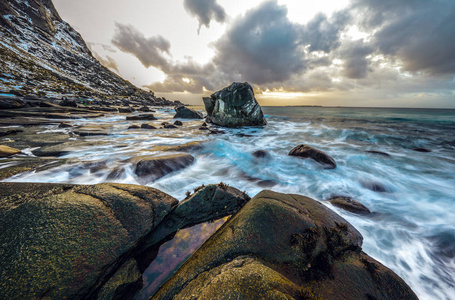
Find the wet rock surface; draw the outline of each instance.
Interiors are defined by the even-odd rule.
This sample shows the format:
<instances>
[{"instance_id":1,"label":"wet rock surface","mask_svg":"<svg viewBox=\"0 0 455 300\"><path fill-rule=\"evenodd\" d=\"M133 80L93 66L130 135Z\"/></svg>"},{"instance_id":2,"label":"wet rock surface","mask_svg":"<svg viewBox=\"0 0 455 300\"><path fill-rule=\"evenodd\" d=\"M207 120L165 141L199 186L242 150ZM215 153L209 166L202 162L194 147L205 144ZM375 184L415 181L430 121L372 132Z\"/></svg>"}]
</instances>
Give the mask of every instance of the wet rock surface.
<instances>
[{"instance_id":1,"label":"wet rock surface","mask_svg":"<svg viewBox=\"0 0 455 300\"><path fill-rule=\"evenodd\" d=\"M326 169L335 169L337 165L334 159L327 154L322 151L307 145L301 145L297 146L293 149L290 151L289 155L292 156L304 158L311 158L317 162L321 164L323 164Z\"/></svg>"},{"instance_id":2,"label":"wet rock surface","mask_svg":"<svg viewBox=\"0 0 455 300\"><path fill-rule=\"evenodd\" d=\"M184 106L179 106L175 108L176 113L174 117L174 118L191 119L203 119L203 115L199 112L196 111L192 109L190 109Z\"/></svg>"},{"instance_id":3,"label":"wet rock surface","mask_svg":"<svg viewBox=\"0 0 455 300\"><path fill-rule=\"evenodd\" d=\"M359 202L355 200L350 197L340 196L335 196L330 198L326 201L329 201L332 205L353 213L360 214L370 214L371 212L368 208Z\"/></svg>"},{"instance_id":4,"label":"wet rock surface","mask_svg":"<svg viewBox=\"0 0 455 300\"><path fill-rule=\"evenodd\" d=\"M68 185L63 184L7 183L0 183L0 222L2 226L2 242L0 246L0 273L2 277L0 284L0 298L5 299L70 299L95 298L103 285L103 292L114 296L126 289L133 288L140 276L134 261L128 260L128 252L159 223L179 201L153 188L139 186L118 184L102 184L91 186ZM116 278L116 284L104 285L111 278Z\"/></svg>"},{"instance_id":5,"label":"wet rock surface","mask_svg":"<svg viewBox=\"0 0 455 300\"><path fill-rule=\"evenodd\" d=\"M208 240L199 249L159 290L151 299L390 299L418 299L403 280L390 270L361 251L362 237L358 231L342 218L321 204L309 198L297 195L281 194L269 191L263 191L250 200L240 211L229 220Z\"/></svg>"},{"instance_id":6,"label":"wet rock surface","mask_svg":"<svg viewBox=\"0 0 455 300\"><path fill-rule=\"evenodd\" d=\"M175 155L155 156L147 156L139 157L132 159L133 164L135 165L134 170L135 174L139 177L140 182L145 183L152 182L169 174L180 170L186 168L194 162L194 157L188 154L173 154Z\"/></svg>"},{"instance_id":7,"label":"wet rock surface","mask_svg":"<svg viewBox=\"0 0 455 300\"><path fill-rule=\"evenodd\" d=\"M233 84L213 94L209 97L203 98L204 103L207 114L207 121L220 126L229 127L252 126L262 126L267 124L261 108L254 96L253 90L250 84L235 82Z\"/></svg>"}]
</instances>

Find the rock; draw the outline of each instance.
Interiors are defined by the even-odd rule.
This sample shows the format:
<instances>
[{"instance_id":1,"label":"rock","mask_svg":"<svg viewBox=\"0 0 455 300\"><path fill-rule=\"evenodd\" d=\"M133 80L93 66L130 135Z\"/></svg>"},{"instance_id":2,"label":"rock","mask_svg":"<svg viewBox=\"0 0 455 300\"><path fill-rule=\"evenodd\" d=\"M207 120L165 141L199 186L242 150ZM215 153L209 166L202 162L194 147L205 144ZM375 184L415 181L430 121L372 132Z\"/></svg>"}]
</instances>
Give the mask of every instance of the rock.
<instances>
[{"instance_id":1,"label":"rock","mask_svg":"<svg viewBox=\"0 0 455 300\"><path fill-rule=\"evenodd\" d=\"M365 151L368 153L379 155L386 157L390 157L390 154L380 151L376 151L372 150L373 151Z\"/></svg>"},{"instance_id":2,"label":"rock","mask_svg":"<svg viewBox=\"0 0 455 300\"><path fill-rule=\"evenodd\" d=\"M135 110L133 108L129 107L119 107L118 110L119 113L133 113Z\"/></svg>"},{"instance_id":3,"label":"rock","mask_svg":"<svg viewBox=\"0 0 455 300\"><path fill-rule=\"evenodd\" d=\"M247 194L235 188L234 188L221 183L216 185L201 186L195 190L194 194L179 203L179 205L167 216L147 239L147 243L143 245L144 249L152 246L164 240L165 238L181 229L193 226L200 223L216 220L226 216L234 214L251 199ZM146 262L143 266L147 266L151 262Z\"/></svg>"},{"instance_id":4,"label":"rock","mask_svg":"<svg viewBox=\"0 0 455 300\"><path fill-rule=\"evenodd\" d=\"M362 236L351 224L318 202L303 196L281 194L269 191L263 191L250 200L239 212L232 217L187 260L157 292L151 299L417 299L415 294L404 281L390 270L361 251Z\"/></svg>"},{"instance_id":5,"label":"rock","mask_svg":"<svg viewBox=\"0 0 455 300\"><path fill-rule=\"evenodd\" d=\"M335 206L350 212L358 214L370 214L371 212L368 208L359 202L355 200L350 197L338 196L334 196L327 200L331 203L331 204Z\"/></svg>"},{"instance_id":6,"label":"rock","mask_svg":"<svg viewBox=\"0 0 455 300\"><path fill-rule=\"evenodd\" d=\"M2 277L0 284L0 299L96 299L98 290L103 289L105 293L116 294L122 290L138 288L132 284L142 279L140 273L136 272L136 280L115 275L124 272L126 265L130 268L136 268L133 261L127 259L129 252L162 221L165 216L179 203L176 199L155 189L143 186L115 184L81 185L33 183L1 183L0 184L0 222L2 226L2 241L0 245L0 273ZM103 286L113 278L119 281L114 285Z\"/></svg>"},{"instance_id":7,"label":"rock","mask_svg":"<svg viewBox=\"0 0 455 300\"><path fill-rule=\"evenodd\" d=\"M191 119L203 119L203 115L200 113L194 110L188 108L184 106L179 106L175 108L176 113L174 117L174 118Z\"/></svg>"},{"instance_id":8,"label":"rock","mask_svg":"<svg viewBox=\"0 0 455 300\"><path fill-rule=\"evenodd\" d=\"M431 150L424 148L414 148L416 149L411 149L414 151L424 153L428 153L432 152Z\"/></svg>"},{"instance_id":9,"label":"rock","mask_svg":"<svg viewBox=\"0 0 455 300\"><path fill-rule=\"evenodd\" d=\"M190 165L194 162L194 157L188 154L173 154L175 155L157 156L148 156L138 157L131 160L135 166L134 172L139 178L141 182L146 183L152 182L169 174L180 170L185 168Z\"/></svg>"},{"instance_id":10,"label":"rock","mask_svg":"<svg viewBox=\"0 0 455 300\"><path fill-rule=\"evenodd\" d=\"M130 116L126 117L126 120L157 120L157 118L152 114L142 114L144 115Z\"/></svg>"},{"instance_id":11,"label":"rock","mask_svg":"<svg viewBox=\"0 0 455 300\"><path fill-rule=\"evenodd\" d=\"M71 143L64 143L55 145L47 146L42 147L38 149L32 151L33 154L37 156L44 157L57 157L66 155L72 151L67 150L68 145L69 146L74 146L74 143L69 142Z\"/></svg>"},{"instance_id":12,"label":"rock","mask_svg":"<svg viewBox=\"0 0 455 300\"><path fill-rule=\"evenodd\" d=\"M178 128L178 127L167 122L163 122L165 123L162 123L163 127L167 129L173 129Z\"/></svg>"},{"instance_id":13,"label":"rock","mask_svg":"<svg viewBox=\"0 0 455 300\"><path fill-rule=\"evenodd\" d=\"M178 120L174 122L174 125L179 126L183 126L183 123L180 121Z\"/></svg>"},{"instance_id":14,"label":"rock","mask_svg":"<svg viewBox=\"0 0 455 300\"><path fill-rule=\"evenodd\" d=\"M9 147L4 145L0 145L0 157L6 157L21 153L21 150Z\"/></svg>"},{"instance_id":15,"label":"rock","mask_svg":"<svg viewBox=\"0 0 455 300\"><path fill-rule=\"evenodd\" d=\"M140 106L139 111L144 112L150 112L151 110L149 107L145 106L142 107L141 108Z\"/></svg>"},{"instance_id":16,"label":"rock","mask_svg":"<svg viewBox=\"0 0 455 300\"><path fill-rule=\"evenodd\" d=\"M207 127L201 126L199 129L199 130L204 131L209 131L209 128Z\"/></svg>"},{"instance_id":17,"label":"rock","mask_svg":"<svg viewBox=\"0 0 455 300\"><path fill-rule=\"evenodd\" d=\"M221 126L228 127L253 126L262 126L267 124L260 106L254 96L253 88L247 83L242 83L234 82L233 84L211 95L211 97L202 98L208 115L207 117L207 121Z\"/></svg>"},{"instance_id":18,"label":"rock","mask_svg":"<svg viewBox=\"0 0 455 300\"><path fill-rule=\"evenodd\" d=\"M108 127L99 125L83 125L85 126L80 126L74 129L73 132L78 135L85 137L86 136L99 136L108 135Z\"/></svg>"},{"instance_id":19,"label":"rock","mask_svg":"<svg viewBox=\"0 0 455 300\"><path fill-rule=\"evenodd\" d=\"M0 137L11 135L15 135L19 133L21 133L24 131L19 129L20 130L14 130L0 131Z\"/></svg>"},{"instance_id":20,"label":"rock","mask_svg":"<svg viewBox=\"0 0 455 300\"><path fill-rule=\"evenodd\" d=\"M179 145L166 145L156 146L152 148L152 151L167 151L184 152L192 150L198 150L203 148L204 146L203 147L204 142L200 141L193 141L195 142L190 142L185 144Z\"/></svg>"},{"instance_id":21,"label":"rock","mask_svg":"<svg viewBox=\"0 0 455 300\"><path fill-rule=\"evenodd\" d=\"M334 159L322 151L317 149L310 146L304 145L303 144L296 147L290 151L289 155L304 158L311 158L317 162L324 165L326 169L335 169L337 165Z\"/></svg>"},{"instance_id":22,"label":"rock","mask_svg":"<svg viewBox=\"0 0 455 300\"><path fill-rule=\"evenodd\" d=\"M253 151L252 155L257 158L268 158L270 157L270 153L268 151L262 150L258 150L254 152Z\"/></svg>"},{"instance_id":23,"label":"rock","mask_svg":"<svg viewBox=\"0 0 455 300\"><path fill-rule=\"evenodd\" d=\"M127 128L129 129L139 129L142 127L137 125L136 125L132 125ZM148 124L144 124L142 125L146 125Z\"/></svg>"},{"instance_id":24,"label":"rock","mask_svg":"<svg viewBox=\"0 0 455 300\"><path fill-rule=\"evenodd\" d=\"M77 103L74 101L68 100L64 99L66 100L62 100L59 104L60 106L71 107L77 107Z\"/></svg>"},{"instance_id":25,"label":"rock","mask_svg":"<svg viewBox=\"0 0 455 300\"><path fill-rule=\"evenodd\" d=\"M72 125L68 123L63 122L59 124L58 128L69 128L73 127Z\"/></svg>"},{"instance_id":26,"label":"rock","mask_svg":"<svg viewBox=\"0 0 455 300\"><path fill-rule=\"evenodd\" d=\"M149 124L142 124L141 127L143 129L157 129L156 127Z\"/></svg>"},{"instance_id":27,"label":"rock","mask_svg":"<svg viewBox=\"0 0 455 300\"><path fill-rule=\"evenodd\" d=\"M0 98L0 109L16 109L25 107L25 102L22 101L22 100L10 98Z\"/></svg>"},{"instance_id":28,"label":"rock","mask_svg":"<svg viewBox=\"0 0 455 300\"><path fill-rule=\"evenodd\" d=\"M361 180L360 182L363 187L372 191L381 193L385 192L389 192L389 190L384 184L371 180Z\"/></svg>"}]
</instances>

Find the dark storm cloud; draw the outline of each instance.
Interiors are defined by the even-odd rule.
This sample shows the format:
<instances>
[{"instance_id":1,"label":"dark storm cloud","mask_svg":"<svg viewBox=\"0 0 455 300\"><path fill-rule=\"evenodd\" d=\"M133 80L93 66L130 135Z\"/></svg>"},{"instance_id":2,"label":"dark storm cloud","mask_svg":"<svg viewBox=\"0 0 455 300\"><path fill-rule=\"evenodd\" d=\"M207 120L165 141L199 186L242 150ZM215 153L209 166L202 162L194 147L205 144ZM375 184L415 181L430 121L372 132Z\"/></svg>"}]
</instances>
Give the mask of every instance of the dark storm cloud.
<instances>
[{"instance_id":1,"label":"dark storm cloud","mask_svg":"<svg viewBox=\"0 0 455 300\"><path fill-rule=\"evenodd\" d=\"M375 34L372 43L380 52L392 58L400 59L404 64L405 70L413 72L425 71L431 74L455 74L455 0L419 0L411 1L355 0L352 7L359 12L359 24L367 31L378 30Z\"/></svg>"},{"instance_id":2,"label":"dark storm cloud","mask_svg":"<svg viewBox=\"0 0 455 300\"><path fill-rule=\"evenodd\" d=\"M321 13L317 14L306 26L302 27L303 31L302 34L304 43L310 44L309 51L321 51L328 53L337 48L340 44L340 33L345 27L350 20L350 14L346 11L341 11L334 14L334 16L329 20L326 15Z\"/></svg>"},{"instance_id":3,"label":"dark storm cloud","mask_svg":"<svg viewBox=\"0 0 455 300\"><path fill-rule=\"evenodd\" d=\"M344 60L344 66L343 75L351 79L358 79L367 77L370 64L370 60L366 57L374 52L374 48L371 46L363 42L363 40L358 40L356 41L348 41L344 42L339 52L337 58Z\"/></svg>"},{"instance_id":4,"label":"dark storm cloud","mask_svg":"<svg viewBox=\"0 0 455 300\"><path fill-rule=\"evenodd\" d=\"M268 1L256 8L247 12L243 17L236 20L233 25L220 40L215 43L216 55L214 62L224 72L230 74L240 74L243 80L247 80L257 84L288 80L292 74L300 72L305 68L303 46L301 42L300 28L288 20L286 7L277 5L276 1Z\"/></svg>"},{"instance_id":5,"label":"dark storm cloud","mask_svg":"<svg viewBox=\"0 0 455 300\"><path fill-rule=\"evenodd\" d=\"M184 0L184 6L187 11L198 19L199 23L198 34L202 26L209 28L210 22L214 20L220 23L225 22L226 18L226 13L223 7L218 4L216 0Z\"/></svg>"},{"instance_id":6,"label":"dark storm cloud","mask_svg":"<svg viewBox=\"0 0 455 300\"><path fill-rule=\"evenodd\" d=\"M163 54L170 54L170 42L161 36L158 36L146 38L142 33L132 26L115 23L115 32L112 43L122 51L127 53L131 53L139 59L143 65L147 67L153 66L164 70L168 68L169 63L167 58Z\"/></svg>"}]
</instances>

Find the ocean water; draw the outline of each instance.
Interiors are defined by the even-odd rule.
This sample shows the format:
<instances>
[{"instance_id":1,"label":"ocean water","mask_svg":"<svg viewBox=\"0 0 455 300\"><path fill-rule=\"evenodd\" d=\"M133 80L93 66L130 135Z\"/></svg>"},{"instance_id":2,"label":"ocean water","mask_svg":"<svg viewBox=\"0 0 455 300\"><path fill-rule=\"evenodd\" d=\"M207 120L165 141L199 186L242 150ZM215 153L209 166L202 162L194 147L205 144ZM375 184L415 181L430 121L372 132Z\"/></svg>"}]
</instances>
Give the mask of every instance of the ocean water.
<instances>
[{"instance_id":1,"label":"ocean water","mask_svg":"<svg viewBox=\"0 0 455 300\"><path fill-rule=\"evenodd\" d=\"M244 191L253 196L263 189L270 189L278 192L302 194L320 201L341 215L356 227L364 237L364 251L394 271L406 281L421 299L455 299L455 110L358 108L294 107L263 107L269 125L262 127L255 127L236 129L222 129L226 134L210 135L198 129L202 120L184 120L184 128L151 130L126 130L133 122L125 120L124 116L110 116L95 120L76 120L78 124L106 125L112 135L86 138L90 143L67 154L68 164L37 173L33 172L14 176L6 181L55 182L86 184L113 182L140 184L128 159L141 155L163 155L154 147L162 145L177 145L195 141L202 141L203 148L189 151L196 159L194 165L147 184L170 194L179 199L185 198L185 193L200 185L223 182ZM333 170L325 169L316 162L288 156L289 151L299 144L306 144L324 151L336 160L338 167ZM359 216L334 207L325 200L335 195L350 196L369 208L373 214ZM157 108L158 124L164 121L172 121L173 109ZM263 159L256 158L251 154L257 150L269 151L270 156ZM68 131L47 125L42 132ZM114 170L124 170L116 177L109 176ZM383 186L384 192L374 191L373 186ZM415 148L425 148L432 152L417 152ZM387 156L366 151L379 151L391 155Z\"/></svg>"}]
</instances>

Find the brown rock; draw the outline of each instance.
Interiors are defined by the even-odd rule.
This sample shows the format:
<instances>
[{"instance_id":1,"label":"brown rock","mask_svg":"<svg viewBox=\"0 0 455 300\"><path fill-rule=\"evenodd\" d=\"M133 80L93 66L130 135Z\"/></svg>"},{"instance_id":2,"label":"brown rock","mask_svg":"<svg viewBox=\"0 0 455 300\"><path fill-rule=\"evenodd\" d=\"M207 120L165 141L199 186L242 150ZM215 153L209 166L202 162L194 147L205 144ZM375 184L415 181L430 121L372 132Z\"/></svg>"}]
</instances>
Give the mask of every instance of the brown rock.
<instances>
[{"instance_id":1,"label":"brown rock","mask_svg":"<svg viewBox=\"0 0 455 300\"><path fill-rule=\"evenodd\" d=\"M371 212L368 208L359 202L349 197L339 196L335 196L327 200L331 203L331 204L335 206L350 212L358 214L370 214Z\"/></svg>"},{"instance_id":2,"label":"brown rock","mask_svg":"<svg viewBox=\"0 0 455 300\"><path fill-rule=\"evenodd\" d=\"M6 157L21 153L21 150L9 147L4 145L0 145L0 157Z\"/></svg>"},{"instance_id":3,"label":"brown rock","mask_svg":"<svg viewBox=\"0 0 455 300\"><path fill-rule=\"evenodd\" d=\"M325 165L325 168L330 169L335 169L337 165L334 159L322 151L317 149L310 146L304 145L303 144L296 147L290 151L289 155L304 158L311 158L317 162L321 164Z\"/></svg>"},{"instance_id":4,"label":"brown rock","mask_svg":"<svg viewBox=\"0 0 455 300\"><path fill-rule=\"evenodd\" d=\"M170 173L178 171L185 168L190 165L194 162L194 157L188 154L174 154L176 155L157 156L148 156L138 157L131 160L135 165L135 173L143 184L155 181L158 179L163 177Z\"/></svg>"},{"instance_id":5,"label":"brown rock","mask_svg":"<svg viewBox=\"0 0 455 300\"><path fill-rule=\"evenodd\" d=\"M157 292L151 299L418 299L405 282L390 270L361 251L362 237L358 231L345 220L318 202L303 196L281 194L269 191L263 191L253 198L235 215L230 219L185 262L180 268Z\"/></svg>"}]
</instances>

